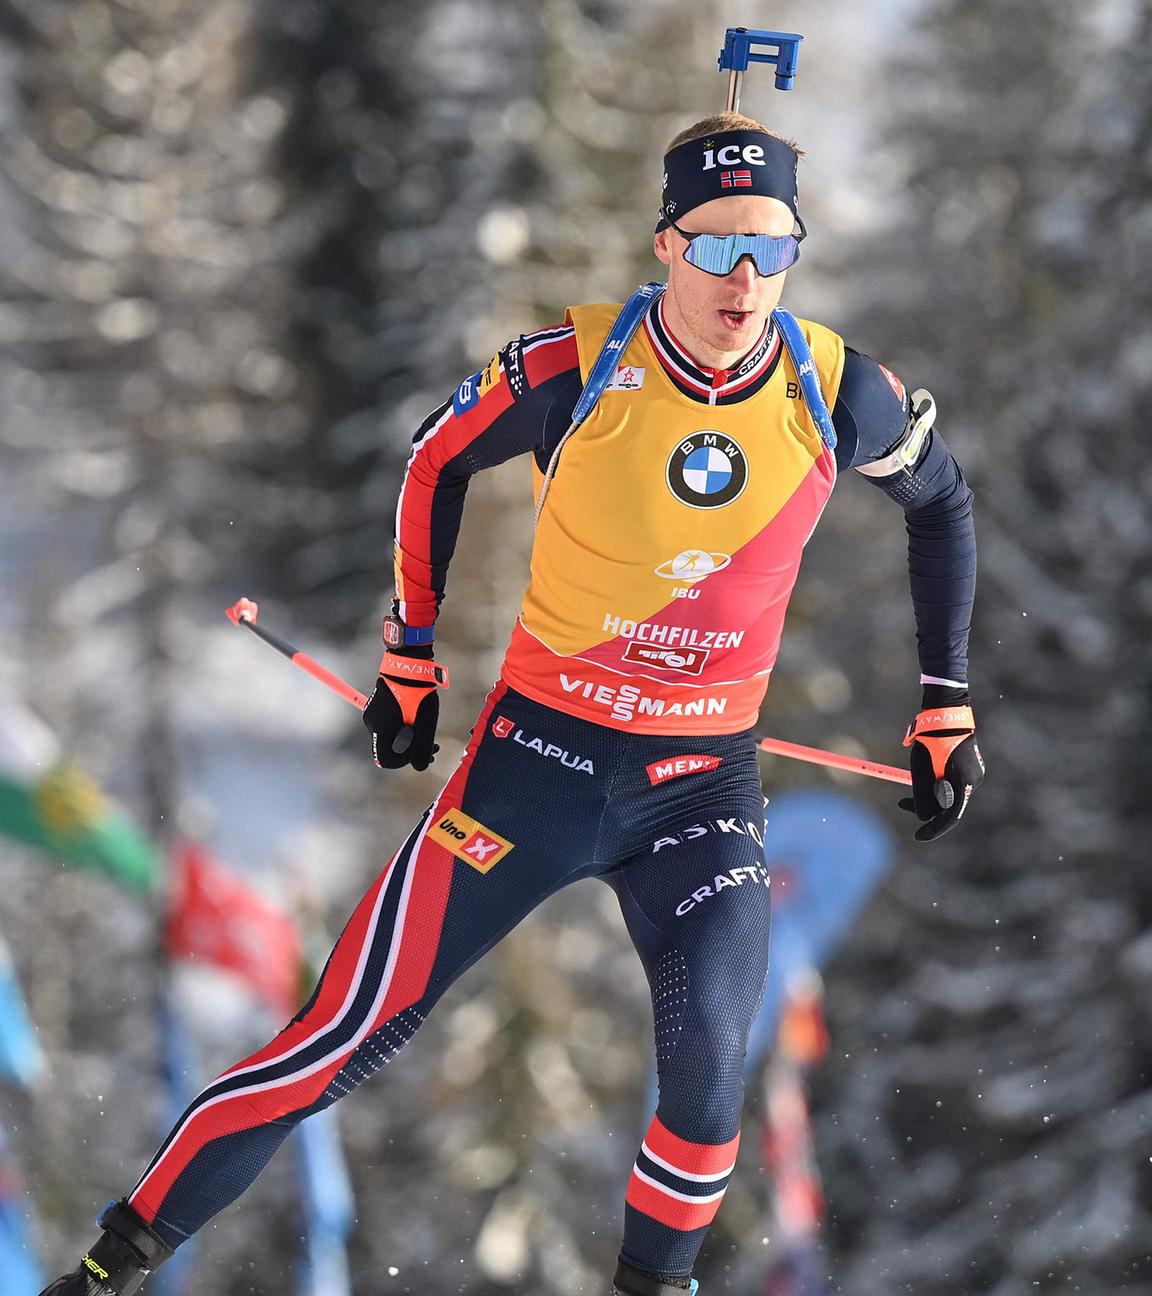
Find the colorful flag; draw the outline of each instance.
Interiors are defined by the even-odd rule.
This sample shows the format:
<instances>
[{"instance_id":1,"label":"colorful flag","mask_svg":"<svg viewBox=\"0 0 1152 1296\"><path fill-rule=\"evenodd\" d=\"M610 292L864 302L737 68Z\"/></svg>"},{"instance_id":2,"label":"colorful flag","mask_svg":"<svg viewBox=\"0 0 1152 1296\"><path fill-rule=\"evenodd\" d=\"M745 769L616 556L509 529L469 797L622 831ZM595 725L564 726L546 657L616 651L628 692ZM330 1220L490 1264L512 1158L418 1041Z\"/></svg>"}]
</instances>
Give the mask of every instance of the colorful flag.
<instances>
[{"instance_id":1,"label":"colorful flag","mask_svg":"<svg viewBox=\"0 0 1152 1296\"><path fill-rule=\"evenodd\" d=\"M12 699L0 699L0 833L25 845L49 853L70 864L99 870L130 887L146 891L154 884L159 872L159 858L146 840L122 816L84 773L63 759L55 737L32 712Z\"/></svg>"},{"instance_id":2,"label":"colorful flag","mask_svg":"<svg viewBox=\"0 0 1152 1296\"><path fill-rule=\"evenodd\" d=\"M44 1066L44 1058L35 1034L27 1016L7 945L0 933L0 1078L11 1080L26 1087L31 1085Z\"/></svg>"},{"instance_id":3,"label":"colorful flag","mask_svg":"<svg viewBox=\"0 0 1152 1296\"><path fill-rule=\"evenodd\" d=\"M166 927L166 947L170 958L194 960L231 971L279 1015L291 1015L299 1005L301 962L300 940L294 922L243 879L227 870L195 843L183 843L176 849L173 862L173 894Z\"/></svg>"},{"instance_id":4,"label":"colorful flag","mask_svg":"<svg viewBox=\"0 0 1152 1296\"><path fill-rule=\"evenodd\" d=\"M301 1296L351 1296L351 1289L346 1243L354 1221L354 1202L334 1109L328 1108L306 1119L297 1129L295 1137L305 1214L306 1234L300 1286Z\"/></svg>"},{"instance_id":5,"label":"colorful flag","mask_svg":"<svg viewBox=\"0 0 1152 1296\"><path fill-rule=\"evenodd\" d=\"M0 1130L0 1259L2 1263L4 1296L35 1296L42 1291L45 1281L31 1244L26 1215L27 1196L10 1155L4 1134Z\"/></svg>"}]
</instances>

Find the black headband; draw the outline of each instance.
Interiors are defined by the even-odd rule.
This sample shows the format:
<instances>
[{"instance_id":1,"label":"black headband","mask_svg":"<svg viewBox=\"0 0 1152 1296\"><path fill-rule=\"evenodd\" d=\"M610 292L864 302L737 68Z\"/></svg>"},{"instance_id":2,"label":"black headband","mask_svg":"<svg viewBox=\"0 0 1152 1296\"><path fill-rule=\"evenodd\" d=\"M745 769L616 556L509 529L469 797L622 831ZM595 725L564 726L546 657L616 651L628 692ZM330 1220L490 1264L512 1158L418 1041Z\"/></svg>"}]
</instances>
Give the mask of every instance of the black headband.
<instances>
[{"instance_id":1,"label":"black headband","mask_svg":"<svg viewBox=\"0 0 1152 1296\"><path fill-rule=\"evenodd\" d=\"M782 140L761 131L732 129L679 145L665 154L661 216L656 231L668 227L668 217L678 222L683 214L715 198L753 194L771 197L783 202L797 214L797 190L796 175L798 156L794 149Z\"/></svg>"}]
</instances>

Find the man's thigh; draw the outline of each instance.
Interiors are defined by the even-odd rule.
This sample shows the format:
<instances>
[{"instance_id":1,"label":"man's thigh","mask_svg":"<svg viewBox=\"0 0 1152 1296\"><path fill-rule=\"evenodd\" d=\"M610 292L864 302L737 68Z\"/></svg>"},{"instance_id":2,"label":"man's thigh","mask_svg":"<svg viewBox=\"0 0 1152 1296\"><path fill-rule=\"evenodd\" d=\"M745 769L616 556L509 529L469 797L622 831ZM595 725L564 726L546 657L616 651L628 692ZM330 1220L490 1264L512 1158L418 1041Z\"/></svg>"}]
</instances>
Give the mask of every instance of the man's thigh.
<instances>
[{"instance_id":1,"label":"man's thigh","mask_svg":"<svg viewBox=\"0 0 1152 1296\"><path fill-rule=\"evenodd\" d=\"M435 868L450 870L436 957L429 990L442 989L560 886L602 868L597 854L606 799L621 738L614 732L554 711L497 685L477 721L465 756L422 822L418 850Z\"/></svg>"},{"instance_id":2,"label":"man's thigh","mask_svg":"<svg viewBox=\"0 0 1152 1296\"><path fill-rule=\"evenodd\" d=\"M656 993L668 1001L670 987L677 987L681 1013L714 1012L743 1029L751 1021L761 997L768 964L770 915L770 880L763 855L763 799L758 777L751 776L727 783L713 798L703 786L681 808L672 826L661 829L651 842L629 857L613 877L630 934Z\"/></svg>"}]
</instances>

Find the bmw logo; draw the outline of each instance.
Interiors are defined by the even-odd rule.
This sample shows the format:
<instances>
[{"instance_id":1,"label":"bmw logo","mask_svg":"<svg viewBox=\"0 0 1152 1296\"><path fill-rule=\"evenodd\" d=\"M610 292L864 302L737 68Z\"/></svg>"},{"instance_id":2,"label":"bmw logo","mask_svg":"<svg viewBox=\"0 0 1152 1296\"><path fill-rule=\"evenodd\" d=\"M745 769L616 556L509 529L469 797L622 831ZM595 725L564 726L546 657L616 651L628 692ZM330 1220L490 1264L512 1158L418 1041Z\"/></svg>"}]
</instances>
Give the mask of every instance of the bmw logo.
<instances>
[{"instance_id":1,"label":"bmw logo","mask_svg":"<svg viewBox=\"0 0 1152 1296\"><path fill-rule=\"evenodd\" d=\"M694 508L709 509L720 507L737 499L745 489L748 477L748 463L744 452L738 443L725 435L714 431L700 431L681 441L673 450L667 462L666 479L671 493L682 502Z\"/></svg>"}]
</instances>

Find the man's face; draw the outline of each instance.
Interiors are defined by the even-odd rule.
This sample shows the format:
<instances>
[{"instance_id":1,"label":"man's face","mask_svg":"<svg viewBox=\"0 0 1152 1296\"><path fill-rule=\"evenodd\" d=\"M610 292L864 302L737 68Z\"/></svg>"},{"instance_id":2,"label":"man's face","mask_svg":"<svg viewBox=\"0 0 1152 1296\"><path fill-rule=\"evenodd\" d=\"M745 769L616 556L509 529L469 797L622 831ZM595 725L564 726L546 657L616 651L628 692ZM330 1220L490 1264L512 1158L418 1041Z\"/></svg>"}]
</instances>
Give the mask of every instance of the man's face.
<instances>
[{"instance_id":1,"label":"man's face","mask_svg":"<svg viewBox=\"0 0 1152 1296\"><path fill-rule=\"evenodd\" d=\"M787 272L761 278L749 257L744 258L727 277L714 276L683 261L687 241L669 227L655 235L654 248L657 258L669 267L665 306L673 331L702 364L723 368L727 360L740 357L754 345L781 296ZM761 195L742 195L713 199L684 214L676 223L688 233L787 235L795 229L795 217L784 202Z\"/></svg>"}]
</instances>

